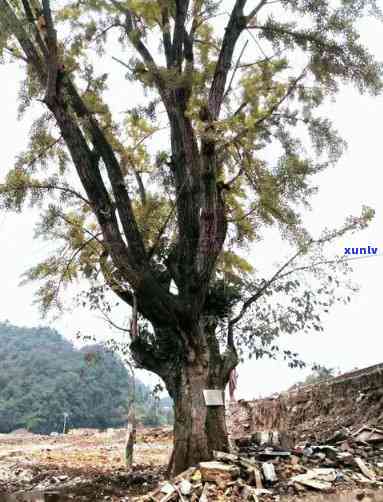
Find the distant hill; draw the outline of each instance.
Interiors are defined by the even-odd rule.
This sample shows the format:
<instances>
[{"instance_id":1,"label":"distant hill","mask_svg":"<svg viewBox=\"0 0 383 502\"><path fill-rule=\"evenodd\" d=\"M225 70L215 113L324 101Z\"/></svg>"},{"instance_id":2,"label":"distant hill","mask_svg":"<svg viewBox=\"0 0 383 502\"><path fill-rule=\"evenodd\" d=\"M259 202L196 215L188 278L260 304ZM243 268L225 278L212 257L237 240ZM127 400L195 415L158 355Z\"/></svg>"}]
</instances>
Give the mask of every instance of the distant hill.
<instances>
[{"instance_id":1,"label":"distant hill","mask_svg":"<svg viewBox=\"0 0 383 502\"><path fill-rule=\"evenodd\" d=\"M8 323L0 323L0 432L6 433L19 428L26 428L34 432L45 433L62 430L64 413L69 413L69 427L92 427L103 428L125 425L130 386L130 375L119 358L110 352L106 352L99 346L92 346L77 350L56 331L46 327L38 328L28 328L12 326ZM145 422L145 410L151 398L150 389L139 381L136 381L136 393L140 418ZM156 420L161 424L161 416ZM150 416L151 422L156 419Z\"/></svg>"}]
</instances>

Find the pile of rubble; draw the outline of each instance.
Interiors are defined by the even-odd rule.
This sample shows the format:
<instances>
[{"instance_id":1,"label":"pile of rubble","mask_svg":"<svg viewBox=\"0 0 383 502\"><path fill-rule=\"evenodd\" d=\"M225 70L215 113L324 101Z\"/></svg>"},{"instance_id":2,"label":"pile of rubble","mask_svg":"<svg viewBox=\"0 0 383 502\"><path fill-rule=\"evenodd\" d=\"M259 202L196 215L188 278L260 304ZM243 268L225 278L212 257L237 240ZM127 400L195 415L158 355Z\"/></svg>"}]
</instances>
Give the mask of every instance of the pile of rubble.
<instances>
[{"instance_id":1,"label":"pile of rubble","mask_svg":"<svg viewBox=\"0 0 383 502\"><path fill-rule=\"evenodd\" d=\"M374 366L339 376L316 384L298 387L285 392L257 400L232 402L227 409L227 423L229 432L232 437L240 437L261 430L271 430L288 431L292 439L296 442L304 439L309 442L317 443L322 441L338 430L344 427L356 429L365 424L383 425L383 363Z\"/></svg>"},{"instance_id":2,"label":"pile of rubble","mask_svg":"<svg viewBox=\"0 0 383 502\"><path fill-rule=\"evenodd\" d=\"M7 465L4 469L0 464L0 502L40 502L44 501L61 502L74 501L78 502L115 501L130 501L132 496L138 496L145 493L149 490L153 490L164 477L165 473L165 467L152 467L148 465L134 465L128 472L125 468L117 469L112 472L101 472L97 469L67 469L32 464L28 465Z\"/></svg>"},{"instance_id":3,"label":"pile of rubble","mask_svg":"<svg viewBox=\"0 0 383 502\"><path fill-rule=\"evenodd\" d=\"M171 481L162 483L157 490L139 499L143 502L197 501L201 502L216 501L266 501L281 500L282 496L302 496L310 492L331 493L359 487L366 487L383 490L383 430L366 426L354 432L346 429L339 430L331 437L319 444L302 443L290 446L287 437L276 432L258 432L250 436L235 440L235 445L232 453L214 452L214 460L202 463L189 469Z\"/></svg>"}]
</instances>

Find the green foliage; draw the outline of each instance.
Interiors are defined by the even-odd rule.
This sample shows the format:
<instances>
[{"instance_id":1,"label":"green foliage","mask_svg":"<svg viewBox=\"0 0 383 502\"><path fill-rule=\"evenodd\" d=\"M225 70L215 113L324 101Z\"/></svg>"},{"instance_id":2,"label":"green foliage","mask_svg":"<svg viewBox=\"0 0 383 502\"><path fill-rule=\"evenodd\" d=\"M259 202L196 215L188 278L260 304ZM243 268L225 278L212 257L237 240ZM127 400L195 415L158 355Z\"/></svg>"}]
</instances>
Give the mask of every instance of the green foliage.
<instances>
[{"instance_id":1,"label":"green foliage","mask_svg":"<svg viewBox=\"0 0 383 502\"><path fill-rule=\"evenodd\" d=\"M3 322L0 326L0 432L6 433L18 428L26 428L34 432L45 433L62 430L63 422L63 413L69 413L69 428L88 427L100 428L124 426L127 421L128 404L132 390L131 378L121 361L116 355L106 351L99 345L93 345L77 350L57 332L49 328L19 328ZM147 406L151 399L150 389L136 379L135 386L136 400L139 420L146 422L153 414L151 408ZM157 411L158 420L162 423L167 420L161 405Z\"/></svg>"}]
</instances>

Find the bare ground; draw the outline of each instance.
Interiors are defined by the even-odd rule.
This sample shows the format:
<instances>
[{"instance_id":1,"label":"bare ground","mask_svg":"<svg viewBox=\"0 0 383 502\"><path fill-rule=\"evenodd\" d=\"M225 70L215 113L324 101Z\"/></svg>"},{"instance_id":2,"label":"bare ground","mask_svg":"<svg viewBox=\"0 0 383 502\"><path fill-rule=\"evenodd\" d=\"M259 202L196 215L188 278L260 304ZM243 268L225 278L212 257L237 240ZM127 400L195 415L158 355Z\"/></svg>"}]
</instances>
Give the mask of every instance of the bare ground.
<instances>
[{"instance_id":1,"label":"bare ground","mask_svg":"<svg viewBox=\"0 0 383 502\"><path fill-rule=\"evenodd\" d=\"M125 467L124 456L125 430L115 430L102 433L90 430L79 430L67 435L55 437L26 434L14 434L0 435L0 502L43 502L49 500L61 502L73 501L84 502L115 501L137 501L141 496L154 490L165 478L166 464L171 452L172 435L170 429L147 429L139 432L135 452L135 464L129 470ZM323 495L308 493L292 495L267 496L259 498L263 502L279 500L283 502L299 501L310 502L355 502L359 500L366 502L383 502L383 492L365 488L348 490L339 486L336 493ZM211 501L226 500L230 499L217 497L217 491ZM239 502L243 498L232 496L230 500ZM44 493L50 493L53 498L44 498Z\"/></svg>"},{"instance_id":2,"label":"bare ground","mask_svg":"<svg viewBox=\"0 0 383 502\"><path fill-rule=\"evenodd\" d=\"M62 436L55 437L26 434L18 435L14 434L0 435L0 493L6 494L29 491L36 493L36 498L31 500L39 500L39 491L53 490L66 495L61 500L95 501L108 500L132 500L133 496L145 493L152 489L164 478L165 466L171 450L171 433L169 429L151 429L138 432L137 444L135 451L135 463L132 469L126 469L124 461L125 430L117 430L100 433L96 431L85 430ZM3 495L3 500L13 500Z\"/></svg>"}]
</instances>

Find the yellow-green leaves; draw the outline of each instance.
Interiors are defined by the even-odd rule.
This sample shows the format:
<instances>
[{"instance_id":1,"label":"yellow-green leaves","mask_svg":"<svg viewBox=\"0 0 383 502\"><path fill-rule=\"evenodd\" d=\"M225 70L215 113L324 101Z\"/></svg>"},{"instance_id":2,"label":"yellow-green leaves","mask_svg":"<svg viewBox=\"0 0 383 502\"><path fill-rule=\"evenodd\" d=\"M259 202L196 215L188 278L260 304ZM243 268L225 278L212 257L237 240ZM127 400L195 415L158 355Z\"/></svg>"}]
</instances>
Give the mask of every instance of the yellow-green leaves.
<instances>
[{"instance_id":1,"label":"yellow-green leaves","mask_svg":"<svg viewBox=\"0 0 383 502\"><path fill-rule=\"evenodd\" d=\"M140 230L148 249L152 247L156 242L161 230L163 227L165 222L168 221L169 214L172 214L172 208L167 201L148 193L144 204L138 201L135 203L135 213ZM171 232L172 224L169 220L169 225L165 233L162 237L162 241L159 246L163 248L163 247L169 238L169 230ZM164 251L158 248L157 251Z\"/></svg>"},{"instance_id":2,"label":"yellow-green leaves","mask_svg":"<svg viewBox=\"0 0 383 502\"><path fill-rule=\"evenodd\" d=\"M13 210L20 211L28 194L28 189L30 182L30 176L24 169L14 169L9 171L5 179L5 183L0 185L0 207L9 210Z\"/></svg>"},{"instance_id":3,"label":"yellow-green leaves","mask_svg":"<svg viewBox=\"0 0 383 502\"><path fill-rule=\"evenodd\" d=\"M281 0L283 8L276 2L269 2L247 31L239 1L228 17L223 3L213 0L178 2L171 0L65 0L52 6L55 28L57 32L60 76L65 75L56 100L33 125L27 150L18 157L0 192L3 207L20 210L25 200L41 204L43 217L37 233L61 244L59 257L46 262L30 276L48 279L44 303L55 296L52 282L64 283L80 276L96 277L104 244L97 238L109 239L108 250L119 241L121 259L107 258L134 283L129 267L147 263L141 240L148 254L156 247L152 262L166 268L171 247L185 260L175 265L174 280L190 266L186 276L205 267L207 278L214 266L234 283L253 271L236 253L262 237L262 229L274 224L299 245L306 236L300 217L315 190L314 175L338 159L344 146L328 120L320 118L319 106L346 81L376 93L381 87L381 68L360 44L355 26L370 0L332 3L327 1ZM51 63L43 41L36 41L33 21L26 22L25 34L17 20L26 18L20 2L14 2L14 31L29 60L20 94L20 115L33 103L45 108L46 74ZM11 25L0 15L0 51L12 48L21 56L12 39L4 35ZM211 241L212 254L196 248L205 232ZM227 229L221 211L224 206L229 226L227 238L216 229ZM70 164L67 144L74 160ZM126 253L128 264L121 267ZM186 283L188 278L181 277L179 283ZM215 253L221 251L217 265Z\"/></svg>"},{"instance_id":4,"label":"yellow-green leaves","mask_svg":"<svg viewBox=\"0 0 383 502\"><path fill-rule=\"evenodd\" d=\"M254 270L251 264L244 258L240 256L232 251L224 251L221 255L218 261L217 266L217 271L225 278L227 282L235 283L243 279L249 274L251 274Z\"/></svg>"},{"instance_id":5,"label":"yellow-green leaves","mask_svg":"<svg viewBox=\"0 0 383 502\"><path fill-rule=\"evenodd\" d=\"M132 10L135 15L138 16L140 22L146 27L152 27L160 21L161 15L159 3L157 0L129 0L127 3L128 8Z\"/></svg>"}]
</instances>

